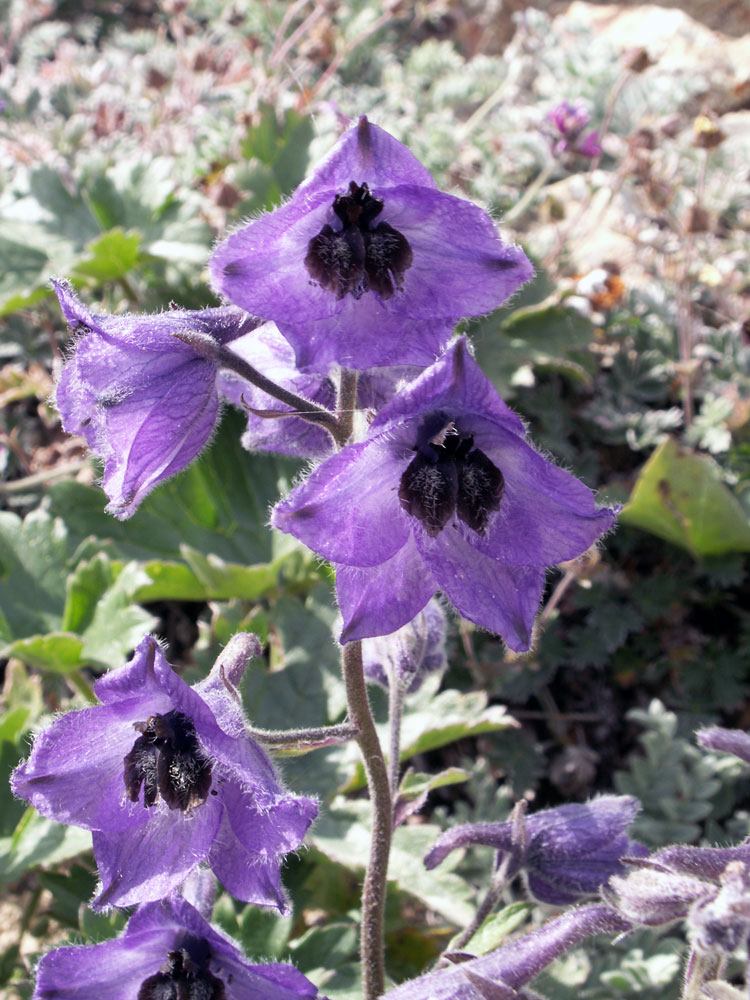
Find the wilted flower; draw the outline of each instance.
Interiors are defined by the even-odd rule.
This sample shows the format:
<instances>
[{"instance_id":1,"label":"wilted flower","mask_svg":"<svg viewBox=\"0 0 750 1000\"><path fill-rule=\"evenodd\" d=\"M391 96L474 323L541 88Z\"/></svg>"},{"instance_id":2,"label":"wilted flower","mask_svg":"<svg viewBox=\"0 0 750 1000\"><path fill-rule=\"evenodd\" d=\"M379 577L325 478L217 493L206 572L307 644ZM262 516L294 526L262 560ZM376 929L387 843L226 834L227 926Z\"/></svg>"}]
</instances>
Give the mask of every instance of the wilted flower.
<instances>
[{"instance_id":1,"label":"wilted flower","mask_svg":"<svg viewBox=\"0 0 750 1000\"><path fill-rule=\"evenodd\" d=\"M363 117L340 140L286 204L237 231L218 247L209 263L214 286L232 302L276 324L293 345L299 368L326 372L332 363L359 370L382 365L430 364L449 338L458 318L483 314L499 305L532 275L532 267L521 249L502 243L489 216L476 205L438 191L430 174L403 145Z\"/></svg>"},{"instance_id":2,"label":"wilted flower","mask_svg":"<svg viewBox=\"0 0 750 1000\"><path fill-rule=\"evenodd\" d=\"M120 518L129 517L152 488L188 465L208 442L218 418L217 366L178 338L179 333L204 334L223 344L253 329L259 322L234 307L193 311L174 310L154 315L96 315L89 312L66 283L53 282L67 322L81 337L62 371L57 390L57 402L65 431L83 435L94 453L104 461L103 487L110 501L107 510Z\"/></svg>"},{"instance_id":3,"label":"wilted flower","mask_svg":"<svg viewBox=\"0 0 750 1000\"><path fill-rule=\"evenodd\" d=\"M614 523L615 511L596 507L592 492L569 473L547 462L524 440L524 428L468 354L462 338L416 380L401 390L376 416L364 441L349 446L329 458L273 510L272 522L336 564L338 597L343 619L342 642L392 633L413 619L437 590L441 590L467 619L502 635L512 650L527 650L548 566L580 555Z\"/></svg>"},{"instance_id":4,"label":"wilted flower","mask_svg":"<svg viewBox=\"0 0 750 1000\"><path fill-rule=\"evenodd\" d=\"M228 891L241 900L286 909L280 878L282 856L298 848L318 809L314 800L285 792L265 751L246 735L244 719L233 685L240 679L248 658L261 650L255 636L235 635L206 680L191 688L171 669L156 641L145 637L127 664L102 676L93 687L102 704L64 715L37 736L29 760L16 769L11 782L14 793L30 801L42 815L93 831L93 845L102 885L93 905L128 905L162 898L205 860Z\"/></svg>"},{"instance_id":5,"label":"wilted flower","mask_svg":"<svg viewBox=\"0 0 750 1000\"><path fill-rule=\"evenodd\" d=\"M391 677L395 678L406 693L418 691L428 674L444 671L447 664L445 653L445 615L438 601L432 598L413 620L392 634L363 640L362 653L365 675L369 680L388 688Z\"/></svg>"},{"instance_id":6,"label":"wilted flower","mask_svg":"<svg viewBox=\"0 0 750 1000\"><path fill-rule=\"evenodd\" d=\"M565 100L546 113L547 120L554 126L555 132L551 137L552 149L555 154L560 155L570 152L593 158L599 155L602 151L598 141L598 131L592 131L584 135L584 131L590 120L590 116L584 106L579 102L571 103Z\"/></svg>"},{"instance_id":7,"label":"wilted flower","mask_svg":"<svg viewBox=\"0 0 750 1000\"><path fill-rule=\"evenodd\" d=\"M59 948L45 955L39 962L34 1000L92 1000L105 997L109 1000L170 1000L294 1000L317 997L317 988L291 965L274 963L251 965L233 941L212 927L193 906L180 897L171 897L159 902L145 904L133 914L122 936L99 944Z\"/></svg>"},{"instance_id":8,"label":"wilted flower","mask_svg":"<svg viewBox=\"0 0 750 1000\"><path fill-rule=\"evenodd\" d=\"M645 848L629 839L625 832L640 806L634 797L605 795L583 804L569 804L538 812L524 819L521 837L514 822L468 824L455 827L442 834L423 860L428 869L436 868L452 850L473 845L491 846L498 851L498 865L506 853L514 855L506 876L510 879L520 871L525 872L530 892L540 901L556 905L564 905L597 893L611 876L623 872L622 858L645 854Z\"/></svg>"},{"instance_id":9,"label":"wilted flower","mask_svg":"<svg viewBox=\"0 0 750 1000\"><path fill-rule=\"evenodd\" d=\"M630 929L630 924L607 906L597 904L573 909L526 935L508 943L482 957L428 973L414 980L402 984L386 993L383 1000L510 1000L525 995L520 991L556 959L587 938L599 934L620 934Z\"/></svg>"}]
</instances>

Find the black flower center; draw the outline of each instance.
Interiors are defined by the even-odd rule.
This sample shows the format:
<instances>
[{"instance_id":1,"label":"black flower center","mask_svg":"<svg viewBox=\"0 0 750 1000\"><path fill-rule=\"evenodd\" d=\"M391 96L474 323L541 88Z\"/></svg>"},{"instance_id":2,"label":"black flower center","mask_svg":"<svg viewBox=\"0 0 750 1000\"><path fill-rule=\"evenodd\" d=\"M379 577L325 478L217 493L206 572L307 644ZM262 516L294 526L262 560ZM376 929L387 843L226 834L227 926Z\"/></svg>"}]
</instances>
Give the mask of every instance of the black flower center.
<instances>
[{"instance_id":1,"label":"black flower center","mask_svg":"<svg viewBox=\"0 0 750 1000\"><path fill-rule=\"evenodd\" d=\"M312 279L340 299L351 293L358 300L367 290L377 292L383 300L390 299L396 290L402 290L405 272L413 262L413 252L405 236L384 221L372 226L373 221L382 211L385 202L372 196L366 183L358 185L353 180L349 186L349 193L335 196L332 208L342 225L342 229L334 230L328 223L309 241L305 265Z\"/></svg>"},{"instance_id":2,"label":"black flower center","mask_svg":"<svg viewBox=\"0 0 750 1000\"><path fill-rule=\"evenodd\" d=\"M454 514L470 528L480 534L485 534L491 512L499 509L504 489L504 479L502 473L482 451L474 447L473 435L460 432L453 421L441 413L430 415L420 429L415 456L402 475L399 487L399 499L407 513L421 520L430 538L437 536Z\"/></svg>"},{"instance_id":3,"label":"black flower center","mask_svg":"<svg viewBox=\"0 0 750 1000\"><path fill-rule=\"evenodd\" d=\"M124 779L127 792L133 802L137 801L142 784L144 788L144 807L152 807L160 795L170 809L179 809L184 812L204 802L210 791L212 768L199 745L192 720L182 713L173 710L164 715L155 714L145 722L134 723L134 729L143 734L136 739L131 751L124 757Z\"/></svg>"},{"instance_id":4,"label":"black flower center","mask_svg":"<svg viewBox=\"0 0 750 1000\"><path fill-rule=\"evenodd\" d=\"M223 981L213 975L201 964L195 964L184 948L179 951L169 952L167 961L160 971L146 979L141 985L136 1000L225 1000L225 990Z\"/></svg>"}]
</instances>

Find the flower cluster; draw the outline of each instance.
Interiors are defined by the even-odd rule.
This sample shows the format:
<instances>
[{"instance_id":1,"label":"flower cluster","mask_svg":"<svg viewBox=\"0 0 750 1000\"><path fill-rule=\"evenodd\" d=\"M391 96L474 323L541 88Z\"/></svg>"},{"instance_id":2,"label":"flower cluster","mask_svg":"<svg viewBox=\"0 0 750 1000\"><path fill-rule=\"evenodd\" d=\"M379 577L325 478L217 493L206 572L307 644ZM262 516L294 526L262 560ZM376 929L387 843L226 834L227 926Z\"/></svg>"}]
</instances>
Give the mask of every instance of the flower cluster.
<instances>
[{"instance_id":1,"label":"flower cluster","mask_svg":"<svg viewBox=\"0 0 750 1000\"><path fill-rule=\"evenodd\" d=\"M445 666L443 605L451 604L468 620L501 636L512 651L529 650L548 567L580 556L613 526L616 510L597 506L591 489L534 450L521 420L506 406L474 360L467 337L454 338L455 323L499 307L534 271L523 250L503 240L485 211L439 189L429 173L402 144L362 116L283 206L234 231L216 248L208 265L213 286L227 303L217 308L115 316L91 314L64 281L54 286L76 341L58 382L57 401L66 430L81 434L103 463L103 483L113 515L130 518L149 491L192 461L210 439L225 401L247 411L246 448L278 451L318 463L271 513L271 522L334 564L341 617L341 644L362 642L366 676L402 695ZM186 880L207 867L239 900L286 910L279 866L300 845L318 810L316 801L285 790L265 750L249 734L236 687L249 657L261 651L256 639L241 635L231 641L207 678L190 688L170 667L157 643L147 636L124 666L96 680L98 705L62 716L37 736L29 759L14 772L12 789L46 816L90 830L101 881L94 907L140 905L121 938L92 947L61 948L40 962L37 997L81 996L283 1000L316 996L315 987L288 965L253 966L179 893ZM524 872L536 897L559 905L594 893L621 865L622 855L640 853L624 832L635 810L634 800L611 796L538 814L518 823L449 830L427 856L430 868L456 846L483 841L513 860L506 874ZM424 983L429 996L513 995L550 960L591 932L624 930L630 924L610 908L592 906L540 930L531 945L507 949ZM580 111L569 107L552 119L566 148L593 155ZM396 790L398 739L391 742L391 791ZM419 980L408 995L423 995Z\"/></svg>"},{"instance_id":2,"label":"flower cluster","mask_svg":"<svg viewBox=\"0 0 750 1000\"><path fill-rule=\"evenodd\" d=\"M597 131L584 132L590 120L590 114L580 102L571 103L567 101L563 101L547 112L546 118L552 127L550 134L550 144L556 157L571 153L593 159L602 152Z\"/></svg>"}]
</instances>

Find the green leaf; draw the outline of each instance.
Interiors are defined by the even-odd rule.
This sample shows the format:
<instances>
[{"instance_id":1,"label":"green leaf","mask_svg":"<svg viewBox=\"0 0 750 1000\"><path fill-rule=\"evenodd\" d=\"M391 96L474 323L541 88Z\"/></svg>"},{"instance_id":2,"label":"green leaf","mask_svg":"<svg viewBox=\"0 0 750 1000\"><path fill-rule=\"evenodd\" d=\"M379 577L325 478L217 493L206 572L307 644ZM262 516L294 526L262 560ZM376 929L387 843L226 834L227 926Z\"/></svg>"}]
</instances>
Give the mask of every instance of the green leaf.
<instances>
[{"instance_id":1,"label":"green leaf","mask_svg":"<svg viewBox=\"0 0 750 1000\"><path fill-rule=\"evenodd\" d=\"M45 271L48 261L47 255L38 249L4 238L0 235L0 258L4 262L0 275L0 316L19 309L19 302L23 302L43 280L48 280Z\"/></svg>"},{"instance_id":2,"label":"green leaf","mask_svg":"<svg viewBox=\"0 0 750 1000\"><path fill-rule=\"evenodd\" d=\"M503 310L482 321L476 348L477 359L488 377L492 380L502 395L513 395L513 386L534 384L534 369L542 371L556 371L576 381L588 383L595 369L589 350L594 328L590 320L575 309L547 301L543 303L516 310L507 316Z\"/></svg>"},{"instance_id":3,"label":"green leaf","mask_svg":"<svg viewBox=\"0 0 750 1000\"><path fill-rule=\"evenodd\" d=\"M56 919L78 930L80 924L79 915L81 908L87 909L86 905L94 894L97 878L87 869L80 865L72 865L70 871L65 873L53 872L42 872L38 875L40 884L52 894L52 901L50 912Z\"/></svg>"},{"instance_id":4,"label":"green leaf","mask_svg":"<svg viewBox=\"0 0 750 1000\"><path fill-rule=\"evenodd\" d=\"M139 603L164 600L187 601L202 601L207 599L205 588L190 568L181 563L158 560L153 560L146 563L142 567L150 582L139 585L132 598Z\"/></svg>"},{"instance_id":5,"label":"green leaf","mask_svg":"<svg viewBox=\"0 0 750 1000\"><path fill-rule=\"evenodd\" d=\"M433 775L415 772L410 769L405 773L398 790L399 796L408 799L418 798L425 793L442 787L467 781L470 776L468 772L460 768L452 767Z\"/></svg>"},{"instance_id":6,"label":"green leaf","mask_svg":"<svg viewBox=\"0 0 750 1000\"><path fill-rule=\"evenodd\" d=\"M134 603L133 595L143 586L150 582L149 577L137 563L131 562L117 571L114 583L108 588L97 602L92 619L83 633L82 659L96 666L115 667L121 665L127 655L156 624L156 618Z\"/></svg>"},{"instance_id":7,"label":"green leaf","mask_svg":"<svg viewBox=\"0 0 750 1000\"><path fill-rule=\"evenodd\" d=\"M724 553L750 551L750 524L741 506L729 489L721 480L719 468L712 458L692 453L670 438L657 448L640 473L629 502L620 515L621 522L650 532L689 551L696 557L719 555Z\"/></svg>"},{"instance_id":8,"label":"green leaf","mask_svg":"<svg viewBox=\"0 0 750 1000\"><path fill-rule=\"evenodd\" d=\"M321 988L329 981L335 971L356 957L359 943L359 936L356 924L339 922L322 927L314 927L291 943L291 953L296 967Z\"/></svg>"},{"instance_id":9,"label":"green leaf","mask_svg":"<svg viewBox=\"0 0 750 1000\"><path fill-rule=\"evenodd\" d=\"M279 959L283 957L293 926L293 918L291 914L284 916L273 910L237 904L227 895L221 895L214 908L213 918L229 935L240 942L246 955L251 959Z\"/></svg>"},{"instance_id":10,"label":"green leaf","mask_svg":"<svg viewBox=\"0 0 750 1000\"><path fill-rule=\"evenodd\" d=\"M88 280L95 285L99 285L123 277L138 265L140 257L139 249L141 240L140 233L133 231L126 233L119 227L109 231L86 246L89 257L77 263L71 273L71 278Z\"/></svg>"},{"instance_id":11,"label":"green leaf","mask_svg":"<svg viewBox=\"0 0 750 1000\"><path fill-rule=\"evenodd\" d=\"M0 722L0 740L8 740L16 744L21 736L33 727L44 710L41 684L38 676L30 675L21 661L17 659L9 659L6 665L3 692L4 713Z\"/></svg>"},{"instance_id":12,"label":"green leaf","mask_svg":"<svg viewBox=\"0 0 750 1000\"><path fill-rule=\"evenodd\" d=\"M0 882L14 881L29 869L42 865L49 866L76 856L91 849L91 832L63 825L42 817L29 807L21 819L12 836L0 838Z\"/></svg>"},{"instance_id":13,"label":"green leaf","mask_svg":"<svg viewBox=\"0 0 750 1000\"><path fill-rule=\"evenodd\" d=\"M0 511L0 623L4 627L0 639L11 640L59 629L65 597L66 562L68 547L65 526L61 520L52 518L45 512L37 509L22 521L16 514Z\"/></svg>"},{"instance_id":14,"label":"green leaf","mask_svg":"<svg viewBox=\"0 0 750 1000\"><path fill-rule=\"evenodd\" d=\"M211 553L205 555L191 546L184 544L180 548L181 554L196 578L203 587L205 592L204 599L219 600L228 600L235 597L250 601L256 600L278 585L278 570L274 564L266 564L250 566L226 562L218 556Z\"/></svg>"},{"instance_id":15,"label":"green leaf","mask_svg":"<svg viewBox=\"0 0 750 1000\"><path fill-rule=\"evenodd\" d=\"M442 831L437 826L430 824L400 826L394 833L388 875L389 880L394 881L403 892L416 898L457 926L468 924L474 913L471 890L465 881L452 872L461 858L449 857L439 868L428 872L424 867L423 858ZM366 868L370 847L370 803L360 800L339 799L318 819L311 838L315 847L334 861L348 868L358 870Z\"/></svg>"},{"instance_id":16,"label":"green leaf","mask_svg":"<svg viewBox=\"0 0 750 1000\"><path fill-rule=\"evenodd\" d=\"M0 742L0 843L2 838L9 839L24 814L26 810L26 804L14 796L11 790L9 782L11 773L21 761L23 755L19 747L5 739Z\"/></svg>"},{"instance_id":17,"label":"green leaf","mask_svg":"<svg viewBox=\"0 0 750 1000\"><path fill-rule=\"evenodd\" d=\"M77 669L82 659L83 641L79 636L63 632L52 632L47 634L17 640L6 648L7 655L21 659L24 663L41 670L48 670L66 675Z\"/></svg>"},{"instance_id":18,"label":"green leaf","mask_svg":"<svg viewBox=\"0 0 750 1000\"><path fill-rule=\"evenodd\" d=\"M487 953L498 947L505 938L525 923L533 907L531 903L517 902L504 907L499 913L491 915L482 923L463 950L479 956Z\"/></svg>"}]
</instances>

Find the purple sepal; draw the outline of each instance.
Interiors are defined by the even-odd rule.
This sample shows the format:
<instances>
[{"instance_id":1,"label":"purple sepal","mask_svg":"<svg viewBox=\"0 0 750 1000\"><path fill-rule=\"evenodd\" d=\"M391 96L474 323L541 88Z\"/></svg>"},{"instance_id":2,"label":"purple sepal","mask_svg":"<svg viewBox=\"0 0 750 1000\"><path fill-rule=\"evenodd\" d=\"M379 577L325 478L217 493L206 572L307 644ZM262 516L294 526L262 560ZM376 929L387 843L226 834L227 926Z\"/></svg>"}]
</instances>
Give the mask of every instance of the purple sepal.
<instances>
[{"instance_id":1,"label":"purple sepal","mask_svg":"<svg viewBox=\"0 0 750 1000\"><path fill-rule=\"evenodd\" d=\"M603 905L591 905L574 909L547 923L540 928L486 955L453 967L432 972L399 986L385 994L384 1000L498 1000L514 996L550 964L568 950L587 938L599 934L618 934L631 930L631 925L610 908Z\"/></svg>"},{"instance_id":2,"label":"purple sepal","mask_svg":"<svg viewBox=\"0 0 750 1000\"><path fill-rule=\"evenodd\" d=\"M30 801L42 815L93 831L94 851L102 883L94 906L129 905L161 898L176 887L206 860L221 880L240 900L287 909L279 877L284 855L298 848L317 813L317 802L285 791L266 752L246 734L243 712L233 689L247 660L259 647L254 637L235 636L205 681L193 688L185 684L167 662L154 639L145 637L127 664L102 676L94 686L102 705L66 714L38 735L28 761L16 768L11 782L14 793ZM138 751L144 761L138 781L128 774L127 760L146 742L151 720L177 727L159 746L155 741ZM145 804L149 773L153 774L152 802ZM174 767L178 768L175 780L155 776ZM179 801L180 787L187 781L188 801ZM170 756L176 746L184 756Z\"/></svg>"},{"instance_id":3,"label":"purple sepal","mask_svg":"<svg viewBox=\"0 0 750 1000\"><path fill-rule=\"evenodd\" d=\"M275 323L293 346L299 369L326 373L333 362L358 371L380 366L431 364L446 344L458 318L483 314L497 307L532 276L533 268L520 248L503 244L489 216L476 205L438 191L431 177L402 144L362 116L285 205L239 229L216 249L209 264L214 287L230 301ZM397 263L384 241L373 251L381 257L380 278L365 277L361 267L372 259L362 243L376 235L379 227L388 230L377 240L407 242L406 255ZM321 236L331 246L322 254L332 286L309 263L311 248ZM351 204L345 231L341 203L350 200L350 186L363 186L370 205Z\"/></svg>"},{"instance_id":4,"label":"purple sepal","mask_svg":"<svg viewBox=\"0 0 750 1000\"><path fill-rule=\"evenodd\" d=\"M565 905L597 893L610 877L625 871L621 858L648 852L626 836L625 831L640 807L633 797L608 795L596 798L585 804L570 804L541 811L525 818L525 848L519 851L517 834L513 822L469 824L455 827L442 834L423 860L428 869L436 868L452 850L473 845L491 846L499 852L499 861L506 852L514 851L518 855L508 872L509 878L520 870L525 872L532 895L541 901L554 905Z\"/></svg>"},{"instance_id":5,"label":"purple sepal","mask_svg":"<svg viewBox=\"0 0 750 1000\"><path fill-rule=\"evenodd\" d=\"M393 633L413 619L439 589L465 618L501 635L514 652L530 648L532 627L543 589L546 567L581 555L614 524L616 510L597 507L593 493L571 474L545 460L525 441L523 424L504 403L469 354L465 340L459 339L439 360L393 397L375 417L365 439L331 456L273 509L273 526L292 534L336 565L339 602L343 618L342 642ZM408 512L400 494L406 472L419 453L435 448L428 437L434 424L437 442L452 433L503 476L502 498L489 510L480 531L472 528L454 512L438 530L428 530L422 520Z\"/></svg>"},{"instance_id":6,"label":"purple sepal","mask_svg":"<svg viewBox=\"0 0 750 1000\"><path fill-rule=\"evenodd\" d=\"M48 953L39 962L34 1000L128 1000L141 995L152 998L157 995L184 995L176 988L186 983L169 982L169 966L189 964L193 983L200 992L191 995L223 996L227 1000L294 1000L317 997L317 988L291 965L273 963L257 965L249 964L235 942L211 926L185 898L173 897L141 906L131 918L122 936L100 944L62 947ZM153 986L143 986L153 977L161 978L164 993L153 993Z\"/></svg>"},{"instance_id":7,"label":"purple sepal","mask_svg":"<svg viewBox=\"0 0 750 1000\"><path fill-rule=\"evenodd\" d=\"M428 675L444 671L447 665L445 654L445 615L438 601L432 598L414 619L396 632L385 636L365 639L362 643L363 667L368 680L388 689L391 677L395 677L406 693L413 693L419 689Z\"/></svg>"},{"instance_id":8,"label":"purple sepal","mask_svg":"<svg viewBox=\"0 0 750 1000\"><path fill-rule=\"evenodd\" d=\"M706 748L733 754L746 763L750 764L750 734L743 731L718 727L711 727L697 731L696 737L699 743Z\"/></svg>"},{"instance_id":9,"label":"purple sepal","mask_svg":"<svg viewBox=\"0 0 750 1000\"><path fill-rule=\"evenodd\" d=\"M58 381L56 400L65 431L84 436L92 451L104 462L103 488L110 500L106 510L122 519L131 516L144 497L159 483L180 471L198 455L210 438L220 413L216 365L178 338L178 334L199 334L224 344L254 328L259 322L236 308L224 308L195 311L175 310L153 315L94 315L80 302L66 282L53 281L66 320L79 337Z\"/></svg>"}]
</instances>

